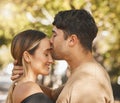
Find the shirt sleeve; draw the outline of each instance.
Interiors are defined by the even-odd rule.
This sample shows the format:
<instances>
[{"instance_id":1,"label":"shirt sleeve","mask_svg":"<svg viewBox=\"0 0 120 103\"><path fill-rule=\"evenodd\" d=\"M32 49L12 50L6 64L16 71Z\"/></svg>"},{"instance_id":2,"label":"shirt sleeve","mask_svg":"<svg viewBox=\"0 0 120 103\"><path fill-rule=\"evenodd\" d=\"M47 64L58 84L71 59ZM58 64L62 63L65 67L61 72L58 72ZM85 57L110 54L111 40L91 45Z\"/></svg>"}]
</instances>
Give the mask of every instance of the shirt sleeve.
<instances>
[{"instance_id":1,"label":"shirt sleeve","mask_svg":"<svg viewBox=\"0 0 120 103\"><path fill-rule=\"evenodd\" d=\"M51 101L50 98L48 98L45 94L41 93L37 93L33 94L24 99L21 103L53 103L52 99Z\"/></svg>"}]
</instances>

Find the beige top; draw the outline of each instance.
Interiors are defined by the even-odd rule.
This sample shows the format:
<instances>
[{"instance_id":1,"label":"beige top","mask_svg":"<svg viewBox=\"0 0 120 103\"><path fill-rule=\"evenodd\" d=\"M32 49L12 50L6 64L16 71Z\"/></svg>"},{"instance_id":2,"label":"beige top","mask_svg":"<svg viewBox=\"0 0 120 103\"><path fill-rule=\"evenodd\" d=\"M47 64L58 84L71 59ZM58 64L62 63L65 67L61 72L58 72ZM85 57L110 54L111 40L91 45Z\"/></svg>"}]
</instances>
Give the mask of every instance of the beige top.
<instances>
[{"instance_id":1,"label":"beige top","mask_svg":"<svg viewBox=\"0 0 120 103\"><path fill-rule=\"evenodd\" d=\"M113 93L112 90L111 86L110 79L107 73L104 69L100 64L93 62L95 63L86 63L80 66L73 71L66 84L59 96L56 102L57 103L114 103Z\"/></svg>"}]
</instances>

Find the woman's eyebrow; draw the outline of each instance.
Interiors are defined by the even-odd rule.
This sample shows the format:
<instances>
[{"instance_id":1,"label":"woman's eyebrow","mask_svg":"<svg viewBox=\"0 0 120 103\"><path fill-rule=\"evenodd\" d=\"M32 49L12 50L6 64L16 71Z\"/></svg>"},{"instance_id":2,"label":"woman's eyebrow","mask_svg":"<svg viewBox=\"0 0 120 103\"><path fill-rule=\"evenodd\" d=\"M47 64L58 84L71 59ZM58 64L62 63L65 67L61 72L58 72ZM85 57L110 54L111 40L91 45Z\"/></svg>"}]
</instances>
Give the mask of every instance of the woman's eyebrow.
<instances>
[{"instance_id":1,"label":"woman's eyebrow","mask_svg":"<svg viewBox=\"0 0 120 103\"><path fill-rule=\"evenodd\" d=\"M52 49L52 47L45 49L45 51L51 51Z\"/></svg>"}]
</instances>

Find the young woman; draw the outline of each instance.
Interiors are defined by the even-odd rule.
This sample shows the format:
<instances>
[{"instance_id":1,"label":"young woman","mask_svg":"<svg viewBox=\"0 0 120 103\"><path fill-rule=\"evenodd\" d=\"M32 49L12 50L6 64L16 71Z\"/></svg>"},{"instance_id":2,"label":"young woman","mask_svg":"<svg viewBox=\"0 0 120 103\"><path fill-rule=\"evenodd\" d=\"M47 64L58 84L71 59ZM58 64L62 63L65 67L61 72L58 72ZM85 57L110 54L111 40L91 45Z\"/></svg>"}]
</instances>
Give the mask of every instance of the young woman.
<instances>
[{"instance_id":1,"label":"young woman","mask_svg":"<svg viewBox=\"0 0 120 103\"><path fill-rule=\"evenodd\" d=\"M7 97L6 103L53 103L47 95L45 95L39 85L36 83L37 77L39 74L44 75L48 75L50 66L53 62L53 60L51 56L51 49L50 45L49 40L44 33L39 31L33 30L27 30L22 32L21 32L14 37L12 41L11 48L11 53L14 59L18 61L18 65L19 65L23 66L24 72L24 74L12 84Z\"/></svg>"}]
</instances>

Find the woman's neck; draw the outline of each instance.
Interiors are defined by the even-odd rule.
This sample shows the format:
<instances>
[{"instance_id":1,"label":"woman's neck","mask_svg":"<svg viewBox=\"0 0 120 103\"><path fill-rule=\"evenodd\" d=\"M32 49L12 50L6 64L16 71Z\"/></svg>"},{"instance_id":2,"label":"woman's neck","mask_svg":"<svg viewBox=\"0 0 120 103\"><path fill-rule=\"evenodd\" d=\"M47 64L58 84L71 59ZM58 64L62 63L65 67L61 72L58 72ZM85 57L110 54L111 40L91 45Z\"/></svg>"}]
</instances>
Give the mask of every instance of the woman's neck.
<instances>
[{"instance_id":1,"label":"woman's neck","mask_svg":"<svg viewBox=\"0 0 120 103\"><path fill-rule=\"evenodd\" d=\"M19 80L21 81L17 81L21 83L29 81L36 82L37 80L37 75L36 75L31 71L26 71L28 72L24 75L23 73L23 77Z\"/></svg>"}]
</instances>

